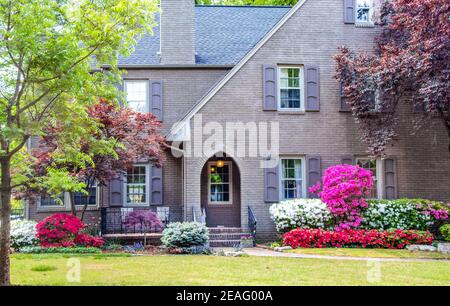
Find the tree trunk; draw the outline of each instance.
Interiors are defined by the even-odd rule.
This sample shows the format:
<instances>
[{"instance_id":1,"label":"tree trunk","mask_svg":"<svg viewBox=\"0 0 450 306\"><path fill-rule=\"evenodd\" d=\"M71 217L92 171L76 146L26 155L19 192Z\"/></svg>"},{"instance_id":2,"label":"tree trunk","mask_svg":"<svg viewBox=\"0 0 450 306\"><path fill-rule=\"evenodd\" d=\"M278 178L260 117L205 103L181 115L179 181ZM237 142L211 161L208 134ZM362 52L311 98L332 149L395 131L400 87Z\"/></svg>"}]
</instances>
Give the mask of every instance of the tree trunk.
<instances>
[{"instance_id":1,"label":"tree trunk","mask_svg":"<svg viewBox=\"0 0 450 306\"><path fill-rule=\"evenodd\" d=\"M11 203L11 163L10 158L0 158L1 172L0 206L0 220L1 224L0 235L0 286L10 286L10 225Z\"/></svg>"}]
</instances>

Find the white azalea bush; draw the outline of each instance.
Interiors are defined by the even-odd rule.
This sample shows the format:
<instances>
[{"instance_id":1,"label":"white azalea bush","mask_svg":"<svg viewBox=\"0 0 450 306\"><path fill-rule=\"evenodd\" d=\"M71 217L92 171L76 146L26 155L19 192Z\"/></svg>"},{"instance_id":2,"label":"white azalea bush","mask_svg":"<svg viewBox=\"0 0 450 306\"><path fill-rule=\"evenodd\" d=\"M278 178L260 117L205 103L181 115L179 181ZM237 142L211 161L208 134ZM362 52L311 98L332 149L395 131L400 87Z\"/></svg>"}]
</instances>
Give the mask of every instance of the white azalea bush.
<instances>
[{"instance_id":1,"label":"white azalea bush","mask_svg":"<svg viewBox=\"0 0 450 306\"><path fill-rule=\"evenodd\" d=\"M363 215L363 219L361 227L367 229L374 229L381 230L396 229L407 230L405 229L425 230L430 226L432 226L435 220L432 215L424 213L420 206L413 200L409 201L405 199L399 200L379 200L369 201L369 206Z\"/></svg>"},{"instance_id":2,"label":"white azalea bush","mask_svg":"<svg viewBox=\"0 0 450 306\"><path fill-rule=\"evenodd\" d=\"M38 241L36 237L36 222L27 220L12 220L11 223L11 228L10 232L11 236L11 247L18 250L24 247L28 247L37 245Z\"/></svg>"},{"instance_id":3,"label":"white azalea bush","mask_svg":"<svg viewBox=\"0 0 450 306\"><path fill-rule=\"evenodd\" d=\"M270 208L270 215L275 224L278 231L281 232L286 232L296 228L329 228L332 219L332 215L326 204L319 199L294 199L280 202L272 205Z\"/></svg>"}]
</instances>

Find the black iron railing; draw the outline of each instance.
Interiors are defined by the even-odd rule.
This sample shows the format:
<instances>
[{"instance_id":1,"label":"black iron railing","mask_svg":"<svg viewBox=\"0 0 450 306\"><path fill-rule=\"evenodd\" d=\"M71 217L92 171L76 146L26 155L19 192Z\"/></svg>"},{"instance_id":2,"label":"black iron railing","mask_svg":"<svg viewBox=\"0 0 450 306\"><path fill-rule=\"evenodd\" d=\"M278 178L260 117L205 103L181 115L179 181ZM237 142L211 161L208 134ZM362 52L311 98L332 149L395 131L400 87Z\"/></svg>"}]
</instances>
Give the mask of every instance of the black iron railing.
<instances>
[{"instance_id":1,"label":"black iron railing","mask_svg":"<svg viewBox=\"0 0 450 306\"><path fill-rule=\"evenodd\" d=\"M155 212L162 223L162 226L153 224L143 223L139 223L129 222L128 217L130 213L141 210L150 210L152 209L145 207L140 208L110 207L107 208L101 208L101 228L102 234L128 234L151 233L161 233L166 225L169 221L169 217L168 210L166 211L162 210L162 211Z\"/></svg>"},{"instance_id":2,"label":"black iron railing","mask_svg":"<svg viewBox=\"0 0 450 306\"><path fill-rule=\"evenodd\" d=\"M23 209L12 209L11 212L11 218L12 220L19 219L23 219L25 216L25 210Z\"/></svg>"},{"instance_id":3,"label":"black iron railing","mask_svg":"<svg viewBox=\"0 0 450 306\"><path fill-rule=\"evenodd\" d=\"M249 205L248 207L248 226L251 234L254 240L254 242L256 238L257 220L255 216L251 207ZM255 242L253 243L255 244Z\"/></svg>"}]
</instances>

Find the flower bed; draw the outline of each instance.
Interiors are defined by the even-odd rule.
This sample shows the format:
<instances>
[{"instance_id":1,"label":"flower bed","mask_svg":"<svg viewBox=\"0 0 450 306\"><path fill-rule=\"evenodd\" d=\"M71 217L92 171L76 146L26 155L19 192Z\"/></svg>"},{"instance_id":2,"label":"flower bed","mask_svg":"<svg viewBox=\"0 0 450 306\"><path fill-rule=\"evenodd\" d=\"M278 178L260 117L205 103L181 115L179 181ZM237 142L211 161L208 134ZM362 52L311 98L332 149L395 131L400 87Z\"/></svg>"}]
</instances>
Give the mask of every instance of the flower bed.
<instances>
[{"instance_id":1,"label":"flower bed","mask_svg":"<svg viewBox=\"0 0 450 306\"><path fill-rule=\"evenodd\" d=\"M295 229L283 235L283 244L295 248L314 248L337 247L375 248L379 248L402 249L411 244L431 244L433 240L433 235L428 232L409 230L391 230L387 231L367 230L353 230L351 229L339 231L327 231L320 229Z\"/></svg>"}]
</instances>

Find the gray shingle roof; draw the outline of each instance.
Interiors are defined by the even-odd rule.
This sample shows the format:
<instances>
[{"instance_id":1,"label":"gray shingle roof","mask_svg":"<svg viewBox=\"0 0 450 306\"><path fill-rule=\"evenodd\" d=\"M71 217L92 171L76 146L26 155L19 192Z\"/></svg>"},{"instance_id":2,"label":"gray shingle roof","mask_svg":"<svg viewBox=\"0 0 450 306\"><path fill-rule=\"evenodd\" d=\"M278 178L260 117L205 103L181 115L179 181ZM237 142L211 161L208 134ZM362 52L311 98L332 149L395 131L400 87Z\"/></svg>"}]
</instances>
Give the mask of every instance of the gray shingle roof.
<instances>
[{"instance_id":1,"label":"gray shingle roof","mask_svg":"<svg viewBox=\"0 0 450 306\"><path fill-rule=\"evenodd\" d=\"M211 65L234 65L263 38L266 33L289 11L290 7L245 6L195 6L196 32L196 50L197 54L196 61L197 64ZM142 37L138 43L134 52L127 58L119 57L119 65L155 65L159 64L159 58L157 53L159 50L159 26L154 28L153 35L147 34Z\"/></svg>"}]
</instances>

